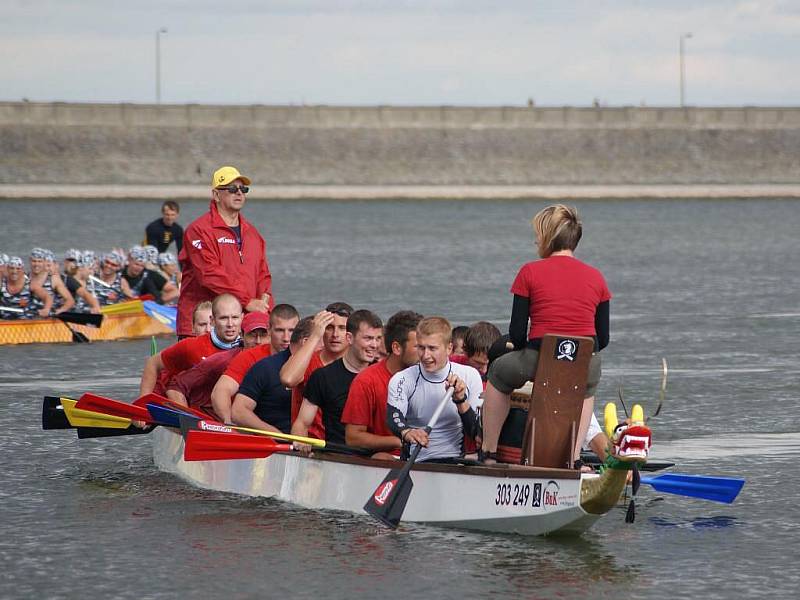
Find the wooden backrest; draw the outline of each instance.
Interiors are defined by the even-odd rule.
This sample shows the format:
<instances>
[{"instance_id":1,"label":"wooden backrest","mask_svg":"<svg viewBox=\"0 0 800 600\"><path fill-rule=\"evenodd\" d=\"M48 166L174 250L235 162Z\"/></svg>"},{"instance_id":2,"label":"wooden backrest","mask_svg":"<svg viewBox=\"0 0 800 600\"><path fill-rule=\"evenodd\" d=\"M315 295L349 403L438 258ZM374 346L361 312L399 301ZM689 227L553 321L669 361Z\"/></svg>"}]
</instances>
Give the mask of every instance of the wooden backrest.
<instances>
[{"instance_id":1,"label":"wooden backrest","mask_svg":"<svg viewBox=\"0 0 800 600\"><path fill-rule=\"evenodd\" d=\"M536 467L571 468L578 457L574 455L575 439L579 426L587 384L589 365L595 342L589 337L548 334L543 336L522 449L522 462Z\"/></svg>"}]
</instances>

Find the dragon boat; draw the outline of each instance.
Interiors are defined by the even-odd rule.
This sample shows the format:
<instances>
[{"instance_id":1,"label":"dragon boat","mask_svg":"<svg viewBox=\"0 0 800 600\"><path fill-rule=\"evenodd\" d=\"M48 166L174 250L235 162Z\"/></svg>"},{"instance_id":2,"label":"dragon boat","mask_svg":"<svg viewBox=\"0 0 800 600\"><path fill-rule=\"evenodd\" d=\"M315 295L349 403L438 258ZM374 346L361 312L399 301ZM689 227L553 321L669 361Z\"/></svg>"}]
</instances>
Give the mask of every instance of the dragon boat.
<instances>
[{"instance_id":1,"label":"dragon boat","mask_svg":"<svg viewBox=\"0 0 800 600\"><path fill-rule=\"evenodd\" d=\"M741 479L668 473L654 477L639 476L651 448L651 433L640 405L634 405L629 418L619 424L614 403L605 406L605 428L612 443L600 474L577 469L574 442L585 390L585 375L591 354L592 339L545 337L534 383L519 394L529 394L529 413L520 453L522 464L485 464L464 460L453 463L415 463L415 452L408 461L381 460L357 454L359 449L331 444L321 440L216 423L206 414L151 393L130 404L86 392L79 400L45 396L42 413L43 429L77 429L79 439L123 435L150 435L155 466L201 488L250 496L273 498L310 509L339 511L372 516L392 528L402 521L483 531L529 535L580 534L618 505L629 482L634 496L641 482L663 492L732 503L745 481ZM316 447L311 455L298 454L275 439L300 442ZM429 425L433 423L449 400L449 393L442 400ZM634 506L631 498L625 521L633 522ZM146 430L133 426L135 420L155 426Z\"/></svg>"},{"instance_id":2,"label":"dragon boat","mask_svg":"<svg viewBox=\"0 0 800 600\"><path fill-rule=\"evenodd\" d=\"M76 336L82 341L107 341L146 338L174 333L174 327L164 318L154 317L152 311L148 312L141 301L134 300L104 307L103 315L102 324L98 327L51 318L46 319L0 320L0 345L11 345L41 343L66 343L77 341Z\"/></svg>"},{"instance_id":3,"label":"dragon boat","mask_svg":"<svg viewBox=\"0 0 800 600\"><path fill-rule=\"evenodd\" d=\"M414 486L403 514L403 521L493 532L541 535L558 533L575 534L583 532L617 504L625 487L631 462L616 461L615 468L608 468L600 475L583 473L574 469L560 469L501 464L489 466L430 464L415 464L411 470ZM333 453L315 453L309 457L289 452L277 452L265 458L197 461L184 461L185 439L177 430L160 428L153 432L153 457L157 467L201 488L252 496L276 498L308 509L344 511L364 515L363 505L391 469L398 467L397 461L372 459ZM643 460L646 453L637 454Z\"/></svg>"}]
</instances>

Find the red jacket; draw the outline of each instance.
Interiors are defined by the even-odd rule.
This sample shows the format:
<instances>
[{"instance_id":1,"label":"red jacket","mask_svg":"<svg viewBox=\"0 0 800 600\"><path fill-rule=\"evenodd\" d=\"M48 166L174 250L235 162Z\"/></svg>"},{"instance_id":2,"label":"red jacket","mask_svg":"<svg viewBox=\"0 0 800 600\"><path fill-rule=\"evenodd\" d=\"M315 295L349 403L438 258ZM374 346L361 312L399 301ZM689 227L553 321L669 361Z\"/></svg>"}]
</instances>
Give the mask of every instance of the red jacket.
<instances>
[{"instance_id":1,"label":"red jacket","mask_svg":"<svg viewBox=\"0 0 800 600\"><path fill-rule=\"evenodd\" d=\"M181 292L178 304L177 335L192 335L192 312L198 303L213 299L221 293L230 293L237 297L244 308L253 298L260 298L265 293L270 294L270 310L274 305L271 289L271 276L266 258L266 243L253 225L239 215L243 248L238 249L232 229L226 225L212 199L209 211L191 223L184 232L184 243L179 255L182 272Z\"/></svg>"}]
</instances>

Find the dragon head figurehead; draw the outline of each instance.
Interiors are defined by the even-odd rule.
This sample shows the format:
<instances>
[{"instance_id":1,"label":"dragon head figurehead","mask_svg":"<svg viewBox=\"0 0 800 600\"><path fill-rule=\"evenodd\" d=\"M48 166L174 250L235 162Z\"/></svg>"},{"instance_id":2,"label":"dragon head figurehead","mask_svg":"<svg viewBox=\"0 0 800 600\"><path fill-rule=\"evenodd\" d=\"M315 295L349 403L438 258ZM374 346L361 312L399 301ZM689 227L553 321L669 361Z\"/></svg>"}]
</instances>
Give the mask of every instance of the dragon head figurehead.
<instances>
[{"instance_id":1,"label":"dragon head figurehead","mask_svg":"<svg viewBox=\"0 0 800 600\"><path fill-rule=\"evenodd\" d=\"M650 428L646 426L642 408L639 404L634 406L629 419L622 423L618 422L615 403L607 403L605 410L605 423L606 431L611 443L611 455L618 460L627 463L645 463L651 447L652 435Z\"/></svg>"}]
</instances>

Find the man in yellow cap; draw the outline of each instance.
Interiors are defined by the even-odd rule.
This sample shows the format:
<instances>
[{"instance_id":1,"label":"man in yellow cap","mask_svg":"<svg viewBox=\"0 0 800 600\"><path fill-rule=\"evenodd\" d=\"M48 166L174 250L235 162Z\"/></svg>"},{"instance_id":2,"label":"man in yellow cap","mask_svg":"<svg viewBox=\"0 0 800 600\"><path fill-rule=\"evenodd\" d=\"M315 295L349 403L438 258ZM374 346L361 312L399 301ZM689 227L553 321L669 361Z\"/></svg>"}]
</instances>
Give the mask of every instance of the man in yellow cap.
<instances>
[{"instance_id":1,"label":"man in yellow cap","mask_svg":"<svg viewBox=\"0 0 800 600\"><path fill-rule=\"evenodd\" d=\"M182 271L182 286L178 306L177 333L179 337L192 336L192 315L195 305L214 298L223 293L230 293L238 299L247 312L269 312L274 303L271 288L271 276L266 257L266 243L253 225L240 214L245 202L251 180L232 166L224 166L213 173L212 180L211 199L209 211L191 223L185 231L183 246L179 255Z\"/></svg>"}]
</instances>

